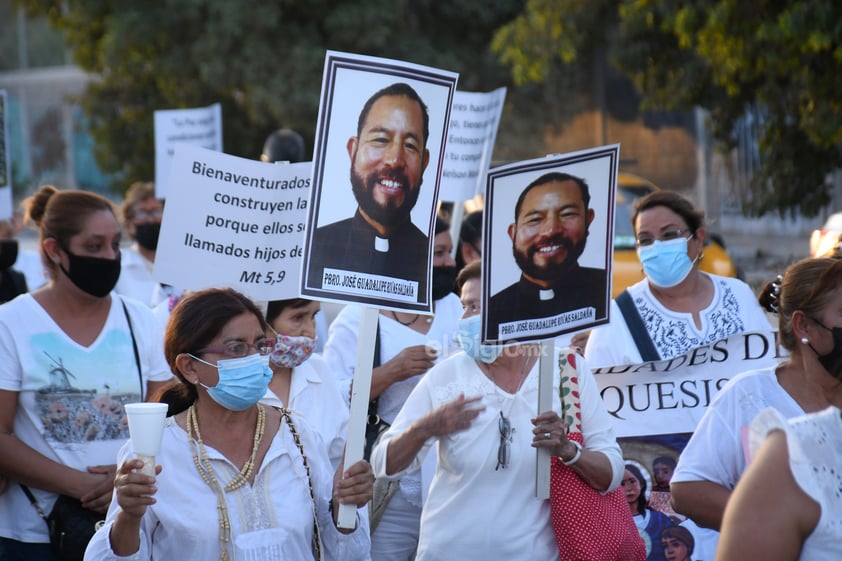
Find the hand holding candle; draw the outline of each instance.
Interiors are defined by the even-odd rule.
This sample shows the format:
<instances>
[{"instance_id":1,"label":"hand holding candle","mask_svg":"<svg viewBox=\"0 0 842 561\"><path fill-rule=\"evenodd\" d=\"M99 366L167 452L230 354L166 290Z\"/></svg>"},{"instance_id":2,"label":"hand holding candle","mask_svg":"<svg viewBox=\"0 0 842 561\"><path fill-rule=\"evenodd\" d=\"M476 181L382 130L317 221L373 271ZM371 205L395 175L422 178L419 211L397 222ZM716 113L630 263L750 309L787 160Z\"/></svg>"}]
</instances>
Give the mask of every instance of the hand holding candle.
<instances>
[{"instance_id":1,"label":"hand holding candle","mask_svg":"<svg viewBox=\"0 0 842 561\"><path fill-rule=\"evenodd\" d=\"M145 466L139 472L155 477L155 458L160 450L161 443L168 405L163 403L132 403L125 406L133 449L138 458L143 461Z\"/></svg>"}]
</instances>

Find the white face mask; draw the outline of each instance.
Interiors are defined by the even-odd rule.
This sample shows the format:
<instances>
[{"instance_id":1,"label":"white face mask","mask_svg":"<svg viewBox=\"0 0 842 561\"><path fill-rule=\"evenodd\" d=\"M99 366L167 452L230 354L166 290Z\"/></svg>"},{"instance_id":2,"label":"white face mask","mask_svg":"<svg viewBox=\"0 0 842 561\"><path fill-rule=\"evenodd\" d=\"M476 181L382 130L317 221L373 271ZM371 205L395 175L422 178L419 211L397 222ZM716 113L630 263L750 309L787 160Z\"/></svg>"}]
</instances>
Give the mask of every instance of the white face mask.
<instances>
[{"instance_id":1,"label":"white face mask","mask_svg":"<svg viewBox=\"0 0 842 561\"><path fill-rule=\"evenodd\" d=\"M663 241L655 240L651 245L637 248L638 257L645 273L650 282L658 287L669 288L677 285L686 279L698 258L691 261L687 254L688 238L681 237L673 240Z\"/></svg>"},{"instance_id":2,"label":"white face mask","mask_svg":"<svg viewBox=\"0 0 842 561\"><path fill-rule=\"evenodd\" d=\"M475 315L459 321L457 333L457 341L460 346L471 358L487 363L491 363L495 361L502 352L503 346L481 344L481 328L480 315Z\"/></svg>"}]
</instances>

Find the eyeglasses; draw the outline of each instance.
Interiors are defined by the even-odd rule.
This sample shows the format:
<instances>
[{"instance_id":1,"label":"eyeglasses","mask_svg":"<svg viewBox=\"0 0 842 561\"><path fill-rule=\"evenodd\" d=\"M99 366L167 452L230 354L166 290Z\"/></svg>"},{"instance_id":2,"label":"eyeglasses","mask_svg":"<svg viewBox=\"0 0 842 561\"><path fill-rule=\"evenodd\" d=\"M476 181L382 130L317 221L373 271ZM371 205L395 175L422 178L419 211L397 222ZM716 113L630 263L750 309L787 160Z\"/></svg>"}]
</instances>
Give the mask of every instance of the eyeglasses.
<instances>
[{"instance_id":1,"label":"eyeglasses","mask_svg":"<svg viewBox=\"0 0 842 561\"><path fill-rule=\"evenodd\" d=\"M254 349L259 354L264 356L269 354L274 350L276 341L274 338L265 338L259 340L254 343L248 343L241 341L234 341L222 345L206 347L195 352L195 354L215 353L231 357L244 357L248 355L250 350Z\"/></svg>"},{"instance_id":2,"label":"eyeglasses","mask_svg":"<svg viewBox=\"0 0 842 561\"><path fill-rule=\"evenodd\" d=\"M511 425L509 419L506 418L501 411L498 426L500 438L498 450L498 462L495 471L501 468L505 469L509 466L511 452L510 445L513 439L512 433L516 430Z\"/></svg>"},{"instance_id":3,"label":"eyeglasses","mask_svg":"<svg viewBox=\"0 0 842 561\"><path fill-rule=\"evenodd\" d=\"M163 214L163 209L158 209L150 211L140 210L134 211L134 219L161 218Z\"/></svg>"},{"instance_id":4,"label":"eyeglasses","mask_svg":"<svg viewBox=\"0 0 842 561\"><path fill-rule=\"evenodd\" d=\"M686 238L689 239L693 237L694 233L687 229L676 229L663 232L658 238L646 236L646 237L637 238L636 243L636 247L647 247L652 245L656 241L671 241L681 237L689 232L691 234Z\"/></svg>"}]
</instances>

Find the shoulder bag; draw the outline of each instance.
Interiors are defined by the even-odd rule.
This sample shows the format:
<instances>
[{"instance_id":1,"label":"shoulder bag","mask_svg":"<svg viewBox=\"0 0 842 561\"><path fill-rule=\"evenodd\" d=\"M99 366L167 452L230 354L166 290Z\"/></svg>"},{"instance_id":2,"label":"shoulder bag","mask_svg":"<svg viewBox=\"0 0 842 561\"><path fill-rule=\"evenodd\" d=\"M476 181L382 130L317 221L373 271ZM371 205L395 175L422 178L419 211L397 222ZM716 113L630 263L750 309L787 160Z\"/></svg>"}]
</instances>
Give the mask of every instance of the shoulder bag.
<instances>
[{"instance_id":1,"label":"shoulder bag","mask_svg":"<svg viewBox=\"0 0 842 561\"><path fill-rule=\"evenodd\" d=\"M560 554L559 561L644 561L646 555L644 545L634 522L623 491L621 487L604 495L586 483L571 467L564 465L560 458L554 456L551 461L551 478L550 499L552 524ZM570 348L559 353L558 360L561 381L559 387L562 406L562 415L569 428L568 438L585 446L582 435L578 367L581 357Z\"/></svg>"}]
</instances>

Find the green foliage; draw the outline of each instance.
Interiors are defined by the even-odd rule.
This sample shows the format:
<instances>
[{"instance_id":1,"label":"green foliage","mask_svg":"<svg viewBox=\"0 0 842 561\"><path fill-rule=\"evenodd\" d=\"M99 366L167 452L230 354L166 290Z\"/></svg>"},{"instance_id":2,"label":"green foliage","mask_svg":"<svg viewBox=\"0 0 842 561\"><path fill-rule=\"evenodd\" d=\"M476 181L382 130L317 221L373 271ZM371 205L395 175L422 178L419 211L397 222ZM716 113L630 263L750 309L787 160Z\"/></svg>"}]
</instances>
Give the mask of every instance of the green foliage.
<instances>
[{"instance_id":1,"label":"green foliage","mask_svg":"<svg viewBox=\"0 0 842 561\"><path fill-rule=\"evenodd\" d=\"M610 59L630 78L642 95L642 108L680 110L700 106L710 111L713 136L725 150L735 147L735 132L748 110L761 110L766 116L759 131L760 168L754 175L744 208L750 213L785 212L814 216L830 201L827 175L842 165L842 79L842 4L834 0L760 0L749 2L742 0L600 0L596 2L529 0L523 13L497 33L493 46L500 59L511 67L512 76L517 82L543 81L552 67L568 68L590 59L601 45L608 45Z\"/></svg>"},{"instance_id":2,"label":"green foliage","mask_svg":"<svg viewBox=\"0 0 842 561\"><path fill-rule=\"evenodd\" d=\"M135 3L112 0L18 0L33 15L46 15L64 34L77 65L101 77L79 100L89 118L101 169L119 176L118 190L135 181L154 177L153 110L204 106L218 102L222 103L224 152L256 159L268 132L283 126L295 129L313 141L325 55L327 49L405 60L460 72L459 89L479 91L496 88L506 80L507 72L487 48L494 30L520 12L523 0L501 0L489 5L471 0L452 0L446 3L432 0L374 0L362 3L345 0L277 0L256 4L223 0L169 0Z\"/></svg>"}]
</instances>

